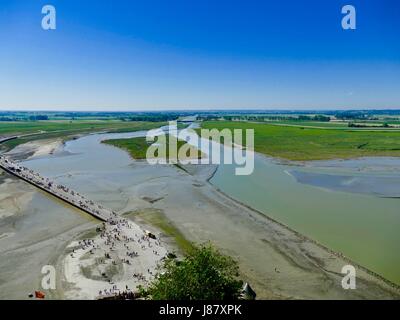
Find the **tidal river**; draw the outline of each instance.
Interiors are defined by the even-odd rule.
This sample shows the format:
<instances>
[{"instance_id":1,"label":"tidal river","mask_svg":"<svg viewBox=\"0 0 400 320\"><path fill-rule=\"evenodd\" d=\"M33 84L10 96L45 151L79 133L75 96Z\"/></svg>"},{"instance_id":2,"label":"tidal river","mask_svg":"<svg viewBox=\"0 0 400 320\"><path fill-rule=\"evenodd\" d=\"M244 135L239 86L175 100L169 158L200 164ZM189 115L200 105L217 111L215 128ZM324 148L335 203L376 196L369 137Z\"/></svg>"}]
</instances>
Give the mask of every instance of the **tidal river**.
<instances>
[{"instance_id":1,"label":"tidal river","mask_svg":"<svg viewBox=\"0 0 400 320\"><path fill-rule=\"evenodd\" d=\"M342 161L317 162L299 166L281 164L260 155L255 155L255 172L248 176L235 176L233 165L220 165L210 182L226 194L262 212L334 250L342 253L358 263L400 285L400 199L395 197L400 196L400 159L369 159ZM67 142L62 154L25 161L25 165L49 177L56 177L61 182L88 195L95 200L103 201L105 205L115 209L122 207L120 193L112 192L140 180L129 165L132 161L126 152L99 142L105 139L143 136L144 132L116 134L95 134Z\"/></svg>"},{"instance_id":2,"label":"tidal river","mask_svg":"<svg viewBox=\"0 0 400 320\"><path fill-rule=\"evenodd\" d=\"M400 284L400 198L391 197L397 192L397 197L400 192L400 159L370 159L322 162L305 167L283 165L256 154L254 174L247 176L236 176L232 165L221 165L210 182L225 193L241 201L321 243L334 250L340 252L362 265L396 283ZM390 163L385 168L380 165Z\"/></svg>"}]
</instances>

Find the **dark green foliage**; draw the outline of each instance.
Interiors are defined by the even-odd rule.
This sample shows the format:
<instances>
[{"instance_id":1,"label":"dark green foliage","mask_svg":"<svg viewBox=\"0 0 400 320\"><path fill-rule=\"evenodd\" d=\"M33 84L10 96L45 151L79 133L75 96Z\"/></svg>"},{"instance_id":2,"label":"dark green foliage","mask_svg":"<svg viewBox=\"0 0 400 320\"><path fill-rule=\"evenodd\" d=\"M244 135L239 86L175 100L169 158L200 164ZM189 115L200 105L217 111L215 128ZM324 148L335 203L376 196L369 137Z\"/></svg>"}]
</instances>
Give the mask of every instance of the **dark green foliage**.
<instances>
[{"instance_id":1,"label":"dark green foliage","mask_svg":"<svg viewBox=\"0 0 400 320\"><path fill-rule=\"evenodd\" d=\"M242 283L238 278L238 265L233 259L220 253L209 244L196 247L181 261L170 259L165 260L163 271L154 281L147 290L142 290L143 294L155 300L227 300L238 299L241 292Z\"/></svg>"}]
</instances>

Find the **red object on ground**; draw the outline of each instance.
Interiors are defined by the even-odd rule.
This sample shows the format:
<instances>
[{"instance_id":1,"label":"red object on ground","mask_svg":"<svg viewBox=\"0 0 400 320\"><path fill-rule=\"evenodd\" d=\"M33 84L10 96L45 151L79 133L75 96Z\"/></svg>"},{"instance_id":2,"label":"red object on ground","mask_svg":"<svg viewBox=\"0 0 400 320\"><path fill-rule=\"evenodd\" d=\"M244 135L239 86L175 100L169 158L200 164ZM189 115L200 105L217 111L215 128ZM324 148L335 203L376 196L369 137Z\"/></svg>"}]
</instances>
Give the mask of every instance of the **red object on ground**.
<instances>
[{"instance_id":1,"label":"red object on ground","mask_svg":"<svg viewBox=\"0 0 400 320\"><path fill-rule=\"evenodd\" d=\"M43 292L39 291L35 291L35 297L39 299L43 299L45 298L45 294Z\"/></svg>"}]
</instances>

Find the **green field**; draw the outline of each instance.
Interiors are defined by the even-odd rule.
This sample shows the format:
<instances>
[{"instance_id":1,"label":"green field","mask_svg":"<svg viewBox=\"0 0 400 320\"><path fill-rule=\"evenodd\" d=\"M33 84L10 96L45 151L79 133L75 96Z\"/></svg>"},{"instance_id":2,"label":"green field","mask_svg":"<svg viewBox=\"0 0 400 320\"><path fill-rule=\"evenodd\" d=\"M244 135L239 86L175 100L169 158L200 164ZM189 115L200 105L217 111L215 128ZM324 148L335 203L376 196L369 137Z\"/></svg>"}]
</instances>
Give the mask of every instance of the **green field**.
<instances>
[{"instance_id":1,"label":"green field","mask_svg":"<svg viewBox=\"0 0 400 320\"><path fill-rule=\"evenodd\" d=\"M346 122L329 122L307 121L266 121L263 123L273 125L291 126L300 127L314 127L332 129L347 129L348 127L348 123Z\"/></svg>"},{"instance_id":2,"label":"green field","mask_svg":"<svg viewBox=\"0 0 400 320\"><path fill-rule=\"evenodd\" d=\"M107 120L68 120L70 121L63 120L59 121L38 121L16 122L0 122L0 136L23 134L38 133L44 131L48 133L58 131L91 131L112 130L113 132L130 131L131 129L135 129L143 127L150 128L155 128L167 124L164 122L141 122L129 121Z\"/></svg>"},{"instance_id":3,"label":"green field","mask_svg":"<svg viewBox=\"0 0 400 320\"><path fill-rule=\"evenodd\" d=\"M255 129L255 151L275 157L293 160L316 160L342 158L350 158L368 156L400 156L400 131L380 131L331 129L333 130L312 128L285 126L280 126L267 124L244 122L220 121L207 121L202 123L202 128L210 129L215 128L221 130L225 128L232 129Z\"/></svg>"},{"instance_id":4,"label":"green field","mask_svg":"<svg viewBox=\"0 0 400 320\"><path fill-rule=\"evenodd\" d=\"M24 135L29 134L29 136L22 137L17 139L6 142L2 145L3 148L10 149L20 144L35 140L41 139L62 138L67 139L73 135L104 131L109 132L127 132L153 129L167 124L163 122L137 122L133 121L103 120L73 120L71 121L40 121L18 122L0 122L0 137L4 137L18 135Z\"/></svg>"},{"instance_id":5,"label":"green field","mask_svg":"<svg viewBox=\"0 0 400 320\"><path fill-rule=\"evenodd\" d=\"M254 121L254 123L258 123L274 125L281 126L306 127L313 128L338 129L345 130L349 128L349 123L355 123L359 125L363 125L366 127L362 127L356 128L354 127L349 129L365 130L390 130L394 131L398 130L400 131L399 123L395 121L332 121L328 122L312 121L301 121L277 120L279 121L272 120L270 121L266 120L261 122ZM392 127L382 127L385 123ZM246 122L252 122L250 121L243 121Z\"/></svg>"},{"instance_id":6,"label":"green field","mask_svg":"<svg viewBox=\"0 0 400 320\"><path fill-rule=\"evenodd\" d=\"M105 140L102 142L126 150L130 154L132 158L139 160L146 159L146 155L148 147L152 145L147 142L145 137L136 137L138 138L124 139L115 139ZM201 152L192 146L192 153L197 154L197 158L201 158ZM185 141L178 140L177 143L178 150L183 146L187 144ZM166 146L167 154L167 160L169 157L169 150L168 135L167 137L167 142Z\"/></svg>"},{"instance_id":7,"label":"green field","mask_svg":"<svg viewBox=\"0 0 400 320\"><path fill-rule=\"evenodd\" d=\"M123 139L115 139L105 140L101 142L103 143L117 147L123 149L128 152L131 156L132 158L140 160L141 159L146 159L146 153L149 146L150 145L146 142L146 138L142 137L137 137L139 138Z\"/></svg>"}]
</instances>

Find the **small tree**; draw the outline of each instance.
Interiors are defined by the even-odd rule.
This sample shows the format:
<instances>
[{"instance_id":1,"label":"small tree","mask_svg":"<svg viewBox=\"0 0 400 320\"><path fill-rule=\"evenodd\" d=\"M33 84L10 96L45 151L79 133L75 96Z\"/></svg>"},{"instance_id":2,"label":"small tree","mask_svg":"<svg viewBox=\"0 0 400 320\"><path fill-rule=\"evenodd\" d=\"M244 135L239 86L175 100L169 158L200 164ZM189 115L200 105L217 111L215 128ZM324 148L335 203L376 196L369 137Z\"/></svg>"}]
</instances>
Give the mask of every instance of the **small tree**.
<instances>
[{"instance_id":1,"label":"small tree","mask_svg":"<svg viewBox=\"0 0 400 320\"><path fill-rule=\"evenodd\" d=\"M238 265L232 258L224 255L223 255L209 244L196 247L181 261L177 261L173 259L167 259L164 264L162 273L156 277L156 278L146 291L142 289L143 294L155 300L218 300L237 299L241 293L242 283L238 278Z\"/></svg>"}]
</instances>

